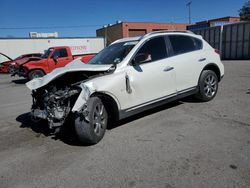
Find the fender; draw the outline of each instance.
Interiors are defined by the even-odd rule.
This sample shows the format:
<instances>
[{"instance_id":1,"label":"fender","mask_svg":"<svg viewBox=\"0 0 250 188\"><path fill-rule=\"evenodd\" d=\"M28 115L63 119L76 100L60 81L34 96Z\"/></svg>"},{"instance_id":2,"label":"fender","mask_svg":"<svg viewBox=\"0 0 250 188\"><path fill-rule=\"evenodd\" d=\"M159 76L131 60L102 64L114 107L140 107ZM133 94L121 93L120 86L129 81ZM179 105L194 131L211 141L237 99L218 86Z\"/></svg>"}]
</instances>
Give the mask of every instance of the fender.
<instances>
[{"instance_id":1,"label":"fender","mask_svg":"<svg viewBox=\"0 0 250 188\"><path fill-rule=\"evenodd\" d=\"M198 86L198 84L200 79L201 73L205 70L210 70L214 71L218 78L218 81L221 81L222 78L220 70L218 66L214 63L208 63L202 70L200 74L199 79L197 83Z\"/></svg>"},{"instance_id":2,"label":"fender","mask_svg":"<svg viewBox=\"0 0 250 188\"><path fill-rule=\"evenodd\" d=\"M112 94L108 92L102 91L97 91L97 89L93 86L92 82L88 82L90 83L81 83L80 86L82 90L77 99L72 109L72 112L78 112L82 110L87 103L88 100L91 96L96 95L106 95L114 100L117 106L118 110L120 109L120 105L116 97Z\"/></svg>"},{"instance_id":3,"label":"fender","mask_svg":"<svg viewBox=\"0 0 250 188\"><path fill-rule=\"evenodd\" d=\"M46 75L49 72L47 64L47 61L45 60L42 60L38 61L30 61L24 64L23 67L26 72L27 73L33 70L37 69L42 70Z\"/></svg>"}]
</instances>

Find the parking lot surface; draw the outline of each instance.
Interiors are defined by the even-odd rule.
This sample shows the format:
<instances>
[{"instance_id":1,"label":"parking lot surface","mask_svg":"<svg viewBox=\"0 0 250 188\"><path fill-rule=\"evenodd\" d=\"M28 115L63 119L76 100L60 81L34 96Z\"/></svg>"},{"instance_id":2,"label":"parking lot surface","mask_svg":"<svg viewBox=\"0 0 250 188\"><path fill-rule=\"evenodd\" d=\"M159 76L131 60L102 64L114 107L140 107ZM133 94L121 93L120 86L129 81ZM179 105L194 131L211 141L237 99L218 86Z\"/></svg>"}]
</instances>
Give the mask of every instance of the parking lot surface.
<instances>
[{"instance_id":1,"label":"parking lot surface","mask_svg":"<svg viewBox=\"0 0 250 188\"><path fill-rule=\"evenodd\" d=\"M30 121L29 116L31 101L30 91L25 86L26 80L4 74L0 74L0 187L114 187L161 187L165 188L178 187L250 187L250 61L225 61L225 76L219 86L219 90L215 99L206 103L198 103L188 99L171 103L124 120L108 130L104 138L99 144L92 146L81 146L75 138L73 129L67 128L61 135L57 136L50 133L45 124L38 126Z\"/></svg>"}]
</instances>

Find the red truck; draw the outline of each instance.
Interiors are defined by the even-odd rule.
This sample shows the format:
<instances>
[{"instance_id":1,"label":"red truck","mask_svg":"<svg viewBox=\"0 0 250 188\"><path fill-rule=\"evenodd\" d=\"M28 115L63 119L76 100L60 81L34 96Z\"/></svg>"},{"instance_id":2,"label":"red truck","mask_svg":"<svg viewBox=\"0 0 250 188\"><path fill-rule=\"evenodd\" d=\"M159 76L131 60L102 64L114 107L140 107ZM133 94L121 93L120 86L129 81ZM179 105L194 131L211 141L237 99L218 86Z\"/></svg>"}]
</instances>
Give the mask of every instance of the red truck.
<instances>
[{"instance_id":1,"label":"red truck","mask_svg":"<svg viewBox=\"0 0 250 188\"><path fill-rule=\"evenodd\" d=\"M31 61L27 63L23 64L20 65L16 64L16 72L19 76L23 77L27 77L30 80L40 77L44 76L44 75L49 73L53 70L57 68L65 66L67 64L73 60L77 58L81 58L82 63L87 63L90 59L94 57L96 54L91 53L93 54L76 55L72 55L72 53L70 47L66 46L60 46L56 47L51 47L42 55L42 59L38 61Z\"/></svg>"}]
</instances>

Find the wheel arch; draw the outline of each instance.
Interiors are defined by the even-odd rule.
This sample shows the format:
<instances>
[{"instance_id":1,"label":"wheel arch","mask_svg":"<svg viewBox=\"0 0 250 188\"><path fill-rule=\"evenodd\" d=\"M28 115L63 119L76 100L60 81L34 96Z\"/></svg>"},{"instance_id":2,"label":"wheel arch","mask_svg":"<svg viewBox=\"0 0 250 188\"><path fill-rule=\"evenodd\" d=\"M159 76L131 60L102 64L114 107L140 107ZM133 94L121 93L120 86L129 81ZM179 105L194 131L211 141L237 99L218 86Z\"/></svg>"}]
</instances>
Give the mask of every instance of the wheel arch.
<instances>
[{"instance_id":1,"label":"wheel arch","mask_svg":"<svg viewBox=\"0 0 250 188\"><path fill-rule=\"evenodd\" d=\"M221 73L219 67L214 63L210 63L206 65L203 69L201 73L205 70L210 70L214 72L215 72L216 75L218 79L218 82L220 82L221 78ZM201 77L201 74L200 75Z\"/></svg>"},{"instance_id":2,"label":"wheel arch","mask_svg":"<svg viewBox=\"0 0 250 188\"><path fill-rule=\"evenodd\" d=\"M112 122L115 121L119 120L119 105L115 99L110 95L106 93L100 92L95 92L89 97L99 97L102 101L108 113L109 117L110 117Z\"/></svg>"},{"instance_id":3,"label":"wheel arch","mask_svg":"<svg viewBox=\"0 0 250 188\"><path fill-rule=\"evenodd\" d=\"M27 73L28 76L30 72L38 70L42 71L44 74L45 75L46 75L45 71L43 69L39 68L34 68L36 69L30 69Z\"/></svg>"},{"instance_id":4,"label":"wheel arch","mask_svg":"<svg viewBox=\"0 0 250 188\"><path fill-rule=\"evenodd\" d=\"M30 77L30 73L34 71L38 71L36 70L42 71L45 76L46 74L44 70L39 68L34 68L36 69L32 69L28 71L26 75L29 80L31 80Z\"/></svg>"}]
</instances>

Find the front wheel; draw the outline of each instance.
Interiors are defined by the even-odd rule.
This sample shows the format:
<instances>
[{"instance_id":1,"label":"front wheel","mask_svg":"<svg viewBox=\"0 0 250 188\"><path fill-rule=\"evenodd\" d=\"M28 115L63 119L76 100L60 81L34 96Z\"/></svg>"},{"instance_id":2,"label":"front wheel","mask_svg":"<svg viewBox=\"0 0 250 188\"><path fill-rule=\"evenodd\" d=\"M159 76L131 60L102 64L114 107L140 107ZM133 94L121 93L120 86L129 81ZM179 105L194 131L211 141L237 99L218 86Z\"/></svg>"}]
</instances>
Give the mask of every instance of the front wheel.
<instances>
[{"instance_id":1,"label":"front wheel","mask_svg":"<svg viewBox=\"0 0 250 188\"><path fill-rule=\"evenodd\" d=\"M35 70L31 71L28 75L28 79L31 80L35 78L43 77L45 75L43 71L41 70Z\"/></svg>"},{"instance_id":2,"label":"front wheel","mask_svg":"<svg viewBox=\"0 0 250 188\"><path fill-rule=\"evenodd\" d=\"M82 143L93 144L97 144L103 137L105 133L107 125L108 119L108 115L104 105L99 97L91 97L88 101L87 105L87 109L89 113L88 116L88 122L83 118L78 116L75 120L75 125L76 133L79 139Z\"/></svg>"},{"instance_id":3,"label":"front wheel","mask_svg":"<svg viewBox=\"0 0 250 188\"><path fill-rule=\"evenodd\" d=\"M209 101L213 99L216 95L218 90L218 80L217 76L213 71L209 70L204 70L201 74L199 81L198 88L199 89L197 94L195 96L197 99L203 102Z\"/></svg>"}]
</instances>

